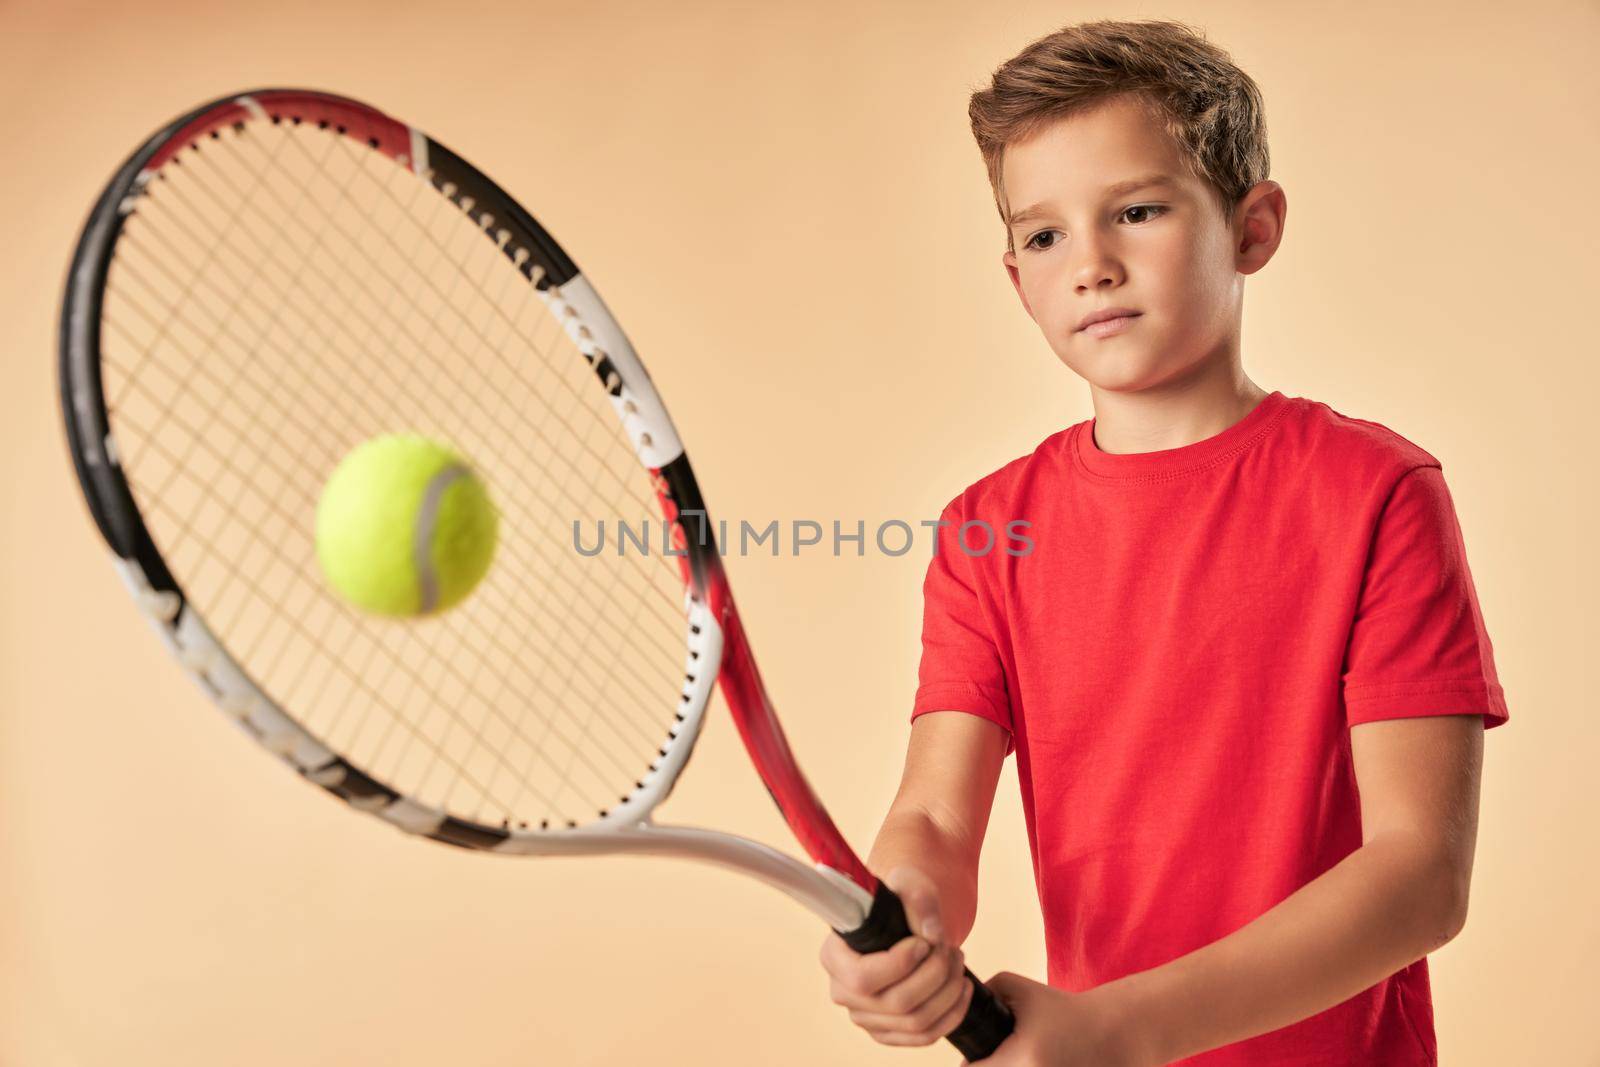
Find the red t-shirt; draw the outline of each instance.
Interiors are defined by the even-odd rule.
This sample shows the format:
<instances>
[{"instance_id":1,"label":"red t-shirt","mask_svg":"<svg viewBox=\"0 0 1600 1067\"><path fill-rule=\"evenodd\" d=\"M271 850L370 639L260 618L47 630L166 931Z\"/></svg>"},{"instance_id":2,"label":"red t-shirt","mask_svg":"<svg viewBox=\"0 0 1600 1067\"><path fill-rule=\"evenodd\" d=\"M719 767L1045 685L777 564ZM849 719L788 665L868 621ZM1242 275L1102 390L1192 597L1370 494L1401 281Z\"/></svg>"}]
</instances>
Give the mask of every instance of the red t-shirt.
<instances>
[{"instance_id":1,"label":"red t-shirt","mask_svg":"<svg viewBox=\"0 0 1600 1067\"><path fill-rule=\"evenodd\" d=\"M923 650L912 716L951 709L993 720L1011 733L1044 922L1050 985L1078 991L1185 956L1249 923L1359 847L1363 838L1348 728L1366 721L1443 714L1481 714L1489 728L1509 717L1439 460L1380 424L1344 416L1321 403L1273 392L1231 428L1188 446L1138 454L1104 454L1092 440L1093 419L1068 428L964 490L945 509L924 584ZM1436 1064L1427 961L1420 960L1363 993L1294 1025L1179 1062L1200 1065Z\"/></svg>"}]
</instances>

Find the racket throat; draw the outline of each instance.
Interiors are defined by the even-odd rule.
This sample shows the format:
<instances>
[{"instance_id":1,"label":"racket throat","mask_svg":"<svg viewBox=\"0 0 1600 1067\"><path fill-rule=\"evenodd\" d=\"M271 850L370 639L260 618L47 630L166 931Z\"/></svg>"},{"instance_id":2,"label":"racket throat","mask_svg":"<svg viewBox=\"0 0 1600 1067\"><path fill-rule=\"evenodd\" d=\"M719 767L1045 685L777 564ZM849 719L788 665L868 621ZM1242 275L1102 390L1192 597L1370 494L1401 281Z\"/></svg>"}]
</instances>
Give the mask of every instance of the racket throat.
<instances>
[{"instance_id":1,"label":"racket throat","mask_svg":"<svg viewBox=\"0 0 1600 1067\"><path fill-rule=\"evenodd\" d=\"M751 839L719 831L641 823L634 827L540 835L537 851L542 854L623 854L669 856L711 864L754 878L781 891L837 929L850 930L860 927L873 907L873 894L845 875L822 864L813 865ZM499 851L515 850L515 838L500 847Z\"/></svg>"}]
</instances>

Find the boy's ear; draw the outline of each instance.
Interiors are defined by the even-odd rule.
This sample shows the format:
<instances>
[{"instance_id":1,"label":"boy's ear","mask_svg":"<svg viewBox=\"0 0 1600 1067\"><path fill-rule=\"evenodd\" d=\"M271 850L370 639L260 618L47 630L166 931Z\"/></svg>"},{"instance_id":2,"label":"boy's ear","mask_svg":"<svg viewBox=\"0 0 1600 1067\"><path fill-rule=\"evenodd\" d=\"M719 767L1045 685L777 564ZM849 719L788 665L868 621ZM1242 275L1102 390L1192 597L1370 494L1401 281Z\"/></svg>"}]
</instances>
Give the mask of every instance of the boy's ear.
<instances>
[{"instance_id":1,"label":"boy's ear","mask_svg":"<svg viewBox=\"0 0 1600 1067\"><path fill-rule=\"evenodd\" d=\"M1263 180L1248 190L1235 209L1236 271L1246 275L1256 273L1272 258L1282 241L1287 210L1286 195L1280 184L1271 180Z\"/></svg>"},{"instance_id":2,"label":"boy's ear","mask_svg":"<svg viewBox=\"0 0 1600 1067\"><path fill-rule=\"evenodd\" d=\"M1002 261L1013 285L1030 319L1034 318L1025 293L1020 283L1020 277L1017 265L1017 259L1014 251L1006 251L1002 257Z\"/></svg>"}]
</instances>

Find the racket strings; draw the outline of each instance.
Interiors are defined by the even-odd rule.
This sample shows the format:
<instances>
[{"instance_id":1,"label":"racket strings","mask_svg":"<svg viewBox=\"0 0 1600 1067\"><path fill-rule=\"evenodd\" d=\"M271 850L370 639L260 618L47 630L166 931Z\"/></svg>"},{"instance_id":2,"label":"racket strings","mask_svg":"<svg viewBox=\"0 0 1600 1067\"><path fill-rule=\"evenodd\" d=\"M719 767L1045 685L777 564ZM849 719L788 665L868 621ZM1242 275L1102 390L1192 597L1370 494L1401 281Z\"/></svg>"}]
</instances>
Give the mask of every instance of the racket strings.
<instances>
[{"instance_id":1,"label":"racket strings","mask_svg":"<svg viewBox=\"0 0 1600 1067\"><path fill-rule=\"evenodd\" d=\"M482 227L416 176L333 132L257 123L177 157L149 187L117 248L103 310L106 393L124 470L160 552L213 633L263 690L321 740L399 791L474 821L523 826L586 823L634 787L672 725L685 675L683 587L677 559L651 551L581 556L564 537L572 525L661 523L657 502L594 372L541 298ZM485 478L501 515L501 541L491 573L466 602L437 617L411 621L370 619L338 601L322 579L311 540L316 500L331 468L354 443L385 432L421 432L457 447Z\"/></svg>"}]
</instances>

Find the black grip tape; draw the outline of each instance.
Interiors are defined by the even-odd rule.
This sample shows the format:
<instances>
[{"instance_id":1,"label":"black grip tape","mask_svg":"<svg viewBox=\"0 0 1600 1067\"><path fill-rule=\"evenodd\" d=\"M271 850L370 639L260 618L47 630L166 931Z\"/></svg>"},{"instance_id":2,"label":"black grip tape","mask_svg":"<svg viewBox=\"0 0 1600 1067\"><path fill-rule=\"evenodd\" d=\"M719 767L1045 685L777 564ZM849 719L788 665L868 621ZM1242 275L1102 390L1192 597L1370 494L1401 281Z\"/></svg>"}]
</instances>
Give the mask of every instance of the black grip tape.
<instances>
[{"instance_id":1,"label":"black grip tape","mask_svg":"<svg viewBox=\"0 0 1600 1067\"><path fill-rule=\"evenodd\" d=\"M974 987L969 1006L961 1022L946 1038L970 1062L977 1062L992 1054L1014 1030L1015 1022L1011 1011L967 968L963 971ZM880 881L869 913L861 926L851 931L837 931L849 947L861 954L886 950L912 934L903 904L895 893Z\"/></svg>"}]
</instances>

